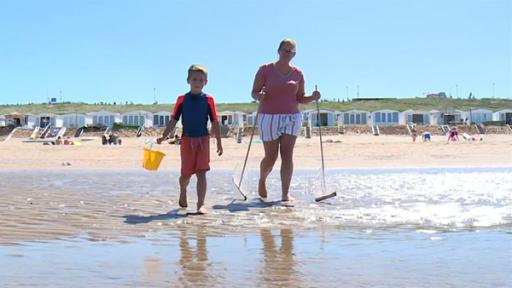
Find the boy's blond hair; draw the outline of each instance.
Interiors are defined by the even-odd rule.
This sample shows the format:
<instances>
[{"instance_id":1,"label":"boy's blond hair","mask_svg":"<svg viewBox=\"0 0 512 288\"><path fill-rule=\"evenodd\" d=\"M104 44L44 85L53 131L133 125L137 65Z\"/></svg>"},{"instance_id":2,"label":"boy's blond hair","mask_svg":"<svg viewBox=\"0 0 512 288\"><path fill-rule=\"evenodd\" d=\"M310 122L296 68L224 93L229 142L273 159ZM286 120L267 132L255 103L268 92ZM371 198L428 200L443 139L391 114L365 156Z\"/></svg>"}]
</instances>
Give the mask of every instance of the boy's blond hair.
<instances>
[{"instance_id":1,"label":"boy's blond hair","mask_svg":"<svg viewBox=\"0 0 512 288\"><path fill-rule=\"evenodd\" d=\"M296 46L296 45L295 41L289 38L284 38L280 43L278 49L278 51L281 50L282 46L286 44L290 44L291 45Z\"/></svg>"},{"instance_id":2,"label":"boy's blond hair","mask_svg":"<svg viewBox=\"0 0 512 288\"><path fill-rule=\"evenodd\" d=\"M206 80L207 80L208 72L205 66L198 64L193 64L189 67L188 71L188 75L187 80L189 80L192 72L200 72L204 75Z\"/></svg>"}]
</instances>

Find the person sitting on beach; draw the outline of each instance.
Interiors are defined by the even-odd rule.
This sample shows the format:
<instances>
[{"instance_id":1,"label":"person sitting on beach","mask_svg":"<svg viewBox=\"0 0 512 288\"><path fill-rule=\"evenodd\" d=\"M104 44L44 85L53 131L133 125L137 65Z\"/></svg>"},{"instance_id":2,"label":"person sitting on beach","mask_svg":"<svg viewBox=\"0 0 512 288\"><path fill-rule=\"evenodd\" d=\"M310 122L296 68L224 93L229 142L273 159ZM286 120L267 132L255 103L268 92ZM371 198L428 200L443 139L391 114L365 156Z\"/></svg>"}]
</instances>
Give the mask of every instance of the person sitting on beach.
<instances>
[{"instance_id":1,"label":"person sitting on beach","mask_svg":"<svg viewBox=\"0 0 512 288\"><path fill-rule=\"evenodd\" d=\"M175 134L174 139L170 141L169 140L169 144L181 145L179 144L181 144L181 140L178 134Z\"/></svg>"},{"instance_id":2,"label":"person sitting on beach","mask_svg":"<svg viewBox=\"0 0 512 288\"><path fill-rule=\"evenodd\" d=\"M217 153L220 157L223 152L220 129L217 117L215 105L213 97L204 93L202 90L207 83L207 71L205 67L200 65L191 65L188 71L187 81L190 86L190 91L184 95L179 96L174 107L171 119L161 137L157 139L157 143L161 144L175 128L178 121L182 118L183 125L180 150L181 160L181 174L179 178L180 192L179 201L179 205L182 209L187 207L187 187L193 174L197 176L197 214L207 214L204 205L207 184L206 177L206 172L210 170L209 162L210 158L210 137L207 126L208 117L212 124L212 129L215 134L217 149Z\"/></svg>"},{"instance_id":3,"label":"person sitting on beach","mask_svg":"<svg viewBox=\"0 0 512 288\"><path fill-rule=\"evenodd\" d=\"M63 142L61 136L58 136L54 143L54 145L59 145L63 144Z\"/></svg>"},{"instance_id":4,"label":"person sitting on beach","mask_svg":"<svg viewBox=\"0 0 512 288\"><path fill-rule=\"evenodd\" d=\"M63 140L63 145L75 145L75 142L71 140L70 141L70 137L65 137L67 138Z\"/></svg>"},{"instance_id":5,"label":"person sitting on beach","mask_svg":"<svg viewBox=\"0 0 512 288\"><path fill-rule=\"evenodd\" d=\"M424 142L431 142L431 133L427 131L426 131L422 133L422 138Z\"/></svg>"},{"instance_id":6,"label":"person sitting on beach","mask_svg":"<svg viewBox=\"0 0 512 288\"><path fill-rule=\"evenodd\" d=\"M467 141L477 141L477 137L471 135L465 132L462 135L464 140ZM484 140L483 139L481 136L480 141Z\"/></svg>"},{"instance_id":7,"label":"person sitting on beach","mask_svg":"<svg viewBox=\"0 0 512 288\"><path fill-rule=\"evenodd\" d=\"M459 139L457 128L457 127L453 126L455 127L452 127L448 134L448 142L453 141L458 141Z\"/></svg>"}]
</instances>

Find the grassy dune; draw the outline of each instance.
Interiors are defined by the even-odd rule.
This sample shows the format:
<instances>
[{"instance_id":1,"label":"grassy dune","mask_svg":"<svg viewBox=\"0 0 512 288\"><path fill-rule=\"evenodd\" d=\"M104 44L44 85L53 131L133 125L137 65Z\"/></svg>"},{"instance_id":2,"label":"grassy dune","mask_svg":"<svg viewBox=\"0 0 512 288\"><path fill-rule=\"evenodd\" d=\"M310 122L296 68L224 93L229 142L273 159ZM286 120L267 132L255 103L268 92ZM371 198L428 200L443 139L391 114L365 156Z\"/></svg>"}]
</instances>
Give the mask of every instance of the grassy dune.
<instances>
[{"instance_id":1,"label":"grassy dune","mask_svg":"<svg viewBox=\"0 0 512 288\"><path fill-rule=\"evenodd\" d=\"M458 99L426 98L402 98L400 99L390 99L366 100L343 102L321 102L320 107L324 109L330 109L344 111L354 109L365 110L370 111L384 109L390 109L402 111L409 109L420 110L429 110L436 109L442 111L456 109L467 111L467 110L480 108L489 109L494 111L504 109L512 109L512 99L482 99L476 100ZM115 112L123 113L136 110L143 110L151 112L166 111L171 111L174 104L169 103L165 104L124 104L120 105L106 104L70 103L53 104L55 105L38 104L0 105L0 115L12 113L13 112L38 114L41 113L51 113L62 114L74 112L83 113L104 110ZM222 111L229 110L233 111L254 112L257 106L257 103L217 103L217 110ZM307 105L301 105L300 110L317 108L314 103Z\"/></svg>"}]
</instances>

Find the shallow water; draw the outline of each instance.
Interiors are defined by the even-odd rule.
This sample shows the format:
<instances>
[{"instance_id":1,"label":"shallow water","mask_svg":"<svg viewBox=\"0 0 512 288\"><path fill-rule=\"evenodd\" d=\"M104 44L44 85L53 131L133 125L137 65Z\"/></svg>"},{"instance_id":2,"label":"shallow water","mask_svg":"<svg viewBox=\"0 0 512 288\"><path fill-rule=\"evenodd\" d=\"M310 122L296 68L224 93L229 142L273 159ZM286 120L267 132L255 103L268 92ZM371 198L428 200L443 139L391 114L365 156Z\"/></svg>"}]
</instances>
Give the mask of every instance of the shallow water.
<instances>
[{"instance_id":1,"label":"shallow water","mask_svg":"<svg viewBox=\"0 0 512 288\"><path fill-rule=\"evenodd\" d=\"M512 183L512 168L397 169L349 169L329 171L326 192L337 191L339 196L318 204L312 200L321 194L318 171L305 170L295 173L291 191L297 199L295 208L282 207L278 201L262 204L256 200L257 171L250 171L243 186L250 199L244 203L232 185L232 171L216 171L208 174L207 205L211 213L206 216L180 216L173 211L177 205L176 171L82 171L76 170L0 171L0 286L57 287L109 286L202 287L244 286L283 287L341 287L347 287L512 287ZM273 174L269 180L270 199L279 200L279 176ZM189 208L194 206L195 192L189 191Z\"/></svg>"}]
</instances>

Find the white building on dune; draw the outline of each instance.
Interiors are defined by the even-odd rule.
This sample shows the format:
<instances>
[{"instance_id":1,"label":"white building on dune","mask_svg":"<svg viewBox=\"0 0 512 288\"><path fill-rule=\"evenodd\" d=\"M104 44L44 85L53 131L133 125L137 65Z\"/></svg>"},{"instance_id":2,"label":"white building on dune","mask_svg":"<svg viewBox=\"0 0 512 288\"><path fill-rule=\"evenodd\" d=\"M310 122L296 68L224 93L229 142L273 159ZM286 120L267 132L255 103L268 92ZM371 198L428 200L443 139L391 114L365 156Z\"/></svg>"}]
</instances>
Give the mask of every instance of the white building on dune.
<instances>
[{"instance_id":1,"label":"white building on dune","mask_svg":"<svg viewBox=\"0 0 512 288\"><path fill-rule=\"evenodd\" d=\"M233 127L242 127L244 126L247 119L247 117L246 113L239 111L219 111L221 112L217 112L217 116L219 123Z\"/></svg>"},{"instance_id":2,"label":"white building on dune","mask_svg":"<svg viewBox=\"0 0 512 288\"><path fill-rule=\"evenodd\" d=\"M168 111L160 111L153 114L153 127L166 127L169 122L171 118L171 113Z\"/></svg>"},{"instance_id":3,"label":"white building on dune","mask_svg":"<svg viewBox=\"0 0 512 288\"><path fill-rule=\"evenodd\" d=\"M130 126L142 126L146 128L154 127L153 126L153 113L147 111L139 110L137 111L132 111L122 114L122 121L123 125Z\"/></svg>"},{"instance_id":4,"label":"white building on dune","mask_svg":"<svg viewBox=\"0 0 512 288\"><path fill-rule=\"evenodd\" d=\"M86 113L86 115L92 116L93 120L92 125L95 126L104 126L111 127L116 123L122 123L122 118L120 114L118 113L107 111L97 111L99 112L94 112Z\"/></svg>"},{"instance_id":5,"label":"white building on dune","mask_svg":"<svg viewBox=\"0 0 512 288\"><path fill-rule=\"evenodd\" d=\"M486 109L470 109L467 114L469 122L472 124L481 124L488 121L493 121L493 111Z\"/></svg>"},{"instance_id":6,"label":"white building on dune","mask_svg":"<svg viewBox=\"0 0 512 288\"><path fill-rule=\"evenodd\" d=\"M62 115L61 116L63 120L63 126L67 128L76 128L92 126L93 124L93 116L85 114L79 113L70 113Z\"/></svg>"},{"instance_id":7,"label":"white building on dune","mask_svg":"<svg viewBox=\"0 0 512 288\"><path fill-rule=\"evenodd\" d=\"M494 114L494 120L497 121L503 121L507 124L512 125L512 109L504 109L502 110L496 111Z\"/></svg>"},{"instance_id":8,"label":"white building on dune","mask_svg":"<svg viewBox=\"0 0 512 288\"><path fill-rule=\"evenodd\" d=\"M29 123L33 123L33 126L26 126L31 128L36 127L46 128L48 125L59 128L64 127L63 123L64 124L62 116L51 113L40 113L42 114L35 115L31 115L27 118Z\"/></svg>"},{"instance_id":9,"label":"white building on dune","mask_svg":"<svg viewBox=\"0 0 512 288\"><path fill-rule=\"evenodd\" d=\"M342 112L334 110L328 109L320 109L319 114L316 109L309 109L301 112L302 116L303 122L310 122L311 127L317 127L319 122L321 126L336 126L337 124L338 117L341 117Z\"/></svg>"},{"instance_id":10,"label":"white building on dune","mask_svg":"<svg viewBox=\"0 0 512 288\"><path fill-rule=\"evenodd\" d=\"M401 124L400 121L400 112L396 110L376 110L371 112L371 122L373 125L386 126L393 125L397 125Z\"/></svg>"},{"instance_id":11,"label":"white building on dune","mask_svg":"<svg viewBox=\"0 0 512 288\"><path fill-rule=\"evenodd\" d=\"M360 110L349 110L343 112L343 124L346 125L367 125L370 123L371 113L372 112Z\"/></svg>"}]
</instances>

